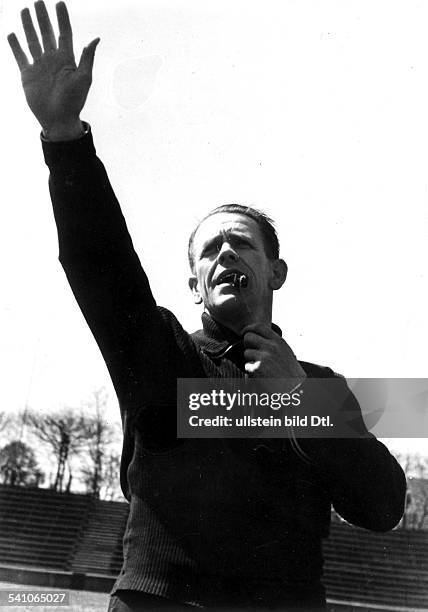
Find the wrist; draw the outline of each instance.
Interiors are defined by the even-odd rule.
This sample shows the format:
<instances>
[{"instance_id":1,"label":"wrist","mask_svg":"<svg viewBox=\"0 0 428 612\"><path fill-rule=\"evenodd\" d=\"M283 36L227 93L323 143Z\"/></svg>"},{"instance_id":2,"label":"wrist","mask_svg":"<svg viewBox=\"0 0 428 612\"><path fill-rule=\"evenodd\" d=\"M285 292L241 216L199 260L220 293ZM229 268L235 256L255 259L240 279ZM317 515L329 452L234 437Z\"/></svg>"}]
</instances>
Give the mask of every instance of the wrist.
<instances>
[{"instance_id":1,"label":"wrist","mask_svg":"<svg viewBox=\"0 0 428 612\"><path fill-rule=\"evenodd\" d=\"M52 142L63 142L77 139L84 135L86 131L84 124L79 118L70 122L46 126L42 126L42 138Z\"/></svg>"}]
</instances>

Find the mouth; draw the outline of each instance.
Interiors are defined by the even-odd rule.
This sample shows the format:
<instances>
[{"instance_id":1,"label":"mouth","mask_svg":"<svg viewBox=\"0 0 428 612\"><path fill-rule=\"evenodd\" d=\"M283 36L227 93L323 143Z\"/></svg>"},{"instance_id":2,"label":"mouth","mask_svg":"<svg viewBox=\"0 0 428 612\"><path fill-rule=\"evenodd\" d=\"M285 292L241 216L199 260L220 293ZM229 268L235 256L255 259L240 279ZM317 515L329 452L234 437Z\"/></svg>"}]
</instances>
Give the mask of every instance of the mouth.
<instances>
[{"instance_id":1,"label":"mouth","mask_svg":"<svg viewBox=\"0 0 428 612\"><path fill-rule=\"evenodd\" d=\"M248 285L248 277L239 270L228 270L221 273L216 281L216 285L220 285L224 284L231 285L235 287L243 288Z\"/></svg>"}]
</instances>

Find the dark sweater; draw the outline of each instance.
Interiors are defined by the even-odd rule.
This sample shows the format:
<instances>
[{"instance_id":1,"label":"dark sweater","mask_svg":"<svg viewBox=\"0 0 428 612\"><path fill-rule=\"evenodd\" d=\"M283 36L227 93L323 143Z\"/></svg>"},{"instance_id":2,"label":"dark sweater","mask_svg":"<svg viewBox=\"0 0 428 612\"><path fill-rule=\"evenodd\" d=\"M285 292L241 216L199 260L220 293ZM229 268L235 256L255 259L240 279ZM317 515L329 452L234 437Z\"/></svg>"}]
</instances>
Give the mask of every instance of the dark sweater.
<instances>
[{"instance_id":1,"label":"dark sweater","mask_svg":"<svg viewBox=\"0 0 428 612\"><path fill-rule=\"evenodd\" d=\"M131 506L124 541L124 565L114 589L142 590L178 601L209 605L284 605L288 602L321 603L324 598L321 584L322 566L321 539L328 534L331 502L345 520L372 530L390 530L402 516L406 483L401 469L385 447L371 435L347 440L301 440L297 452L288 440L267 441L206 439L176 440L176 378L244 378L244 359L241 339L204 314L203 329L189 336L170 311L156 306L145 274L132 245L120 208L89 135L68 143L43 143L45 158L50 170L50 188L58 230L60 259L75 296L105 359L120 403L124 432L121 477L122 489ZM359 406L342 378L336 378L340 394L362 423ZM308 376L321 379L335 377L331 369L300 362ZM318 385L319 402L334 402Z\"/></svg>"}]
</instances>

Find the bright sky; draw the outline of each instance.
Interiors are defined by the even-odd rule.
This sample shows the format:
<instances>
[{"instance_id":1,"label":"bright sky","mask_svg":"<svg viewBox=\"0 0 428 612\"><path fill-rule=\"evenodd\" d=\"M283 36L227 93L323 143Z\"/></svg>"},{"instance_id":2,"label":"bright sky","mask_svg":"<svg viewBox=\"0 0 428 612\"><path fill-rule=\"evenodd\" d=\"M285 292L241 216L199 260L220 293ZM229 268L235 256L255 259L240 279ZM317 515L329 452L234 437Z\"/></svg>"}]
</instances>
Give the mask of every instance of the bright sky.
<instances>
[{"instance_id":1,"label":"bright sky","mask_svg":"<svg viewBox=\"0 0 428 612\"><path fill-rule=\"evenodd\" d=\"M428 377L427 269L428 129L428 4L413 0L322 0L215 0L131 0L119 2L71 0L68 4L74 28L76 53L95 36L102 37L96 57L93 86L83 116L92 126L98 151L106 165L159 305L171 308L190 332L199 327L199 309L192 304L187 286L186 241L196 221L213 206L234 201L258 205L276 219L290 276L276 299L274 318L299 358L331 366L350 377ZM112 415L118 410L106 369L72 296L58 262L56 236L35 119L28 110L20 88L19 73L4 37L14 29L22 39L18 1L1 1L2 41L1 45L3 140L2 207L0 233L2 270L1 335L2 409L17 411L27 404L42 411L83 402L101 385L109 389Z\"/></svg>"}]
</instances>

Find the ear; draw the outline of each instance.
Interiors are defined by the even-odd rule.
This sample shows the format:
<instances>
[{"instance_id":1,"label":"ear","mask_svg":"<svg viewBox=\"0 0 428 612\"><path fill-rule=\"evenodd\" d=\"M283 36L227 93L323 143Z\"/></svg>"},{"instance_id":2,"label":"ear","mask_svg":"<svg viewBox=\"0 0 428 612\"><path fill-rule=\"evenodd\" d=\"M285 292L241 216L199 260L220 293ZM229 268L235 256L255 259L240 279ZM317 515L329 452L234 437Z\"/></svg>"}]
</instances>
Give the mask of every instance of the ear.
<instances>
[{"instance_id":1,"label":"ear","mask_svg":"<svg viewBox=\"0 0 428 612\"><path fill-rule=\"evenodd\" d=\"M285 281L287 276L288 269L287 265L285 261L281 259L276 259L272 264L272 274L271 279L270 286L272 290L277 290L281 288Z\"/></svg>"},{"instance_id":2,"label":"ear","mask_svg":"<svg viewBox=\"0 0 428 612\"><path fill-rule=\"evenodd\" d=\"M193 276L190 276L188 281L189 287L193 295L194 303L197 304L201 304L202 302L203 301L198 289L198 282L196 276L192 275Z\"/></svg>"}]
</instances>

